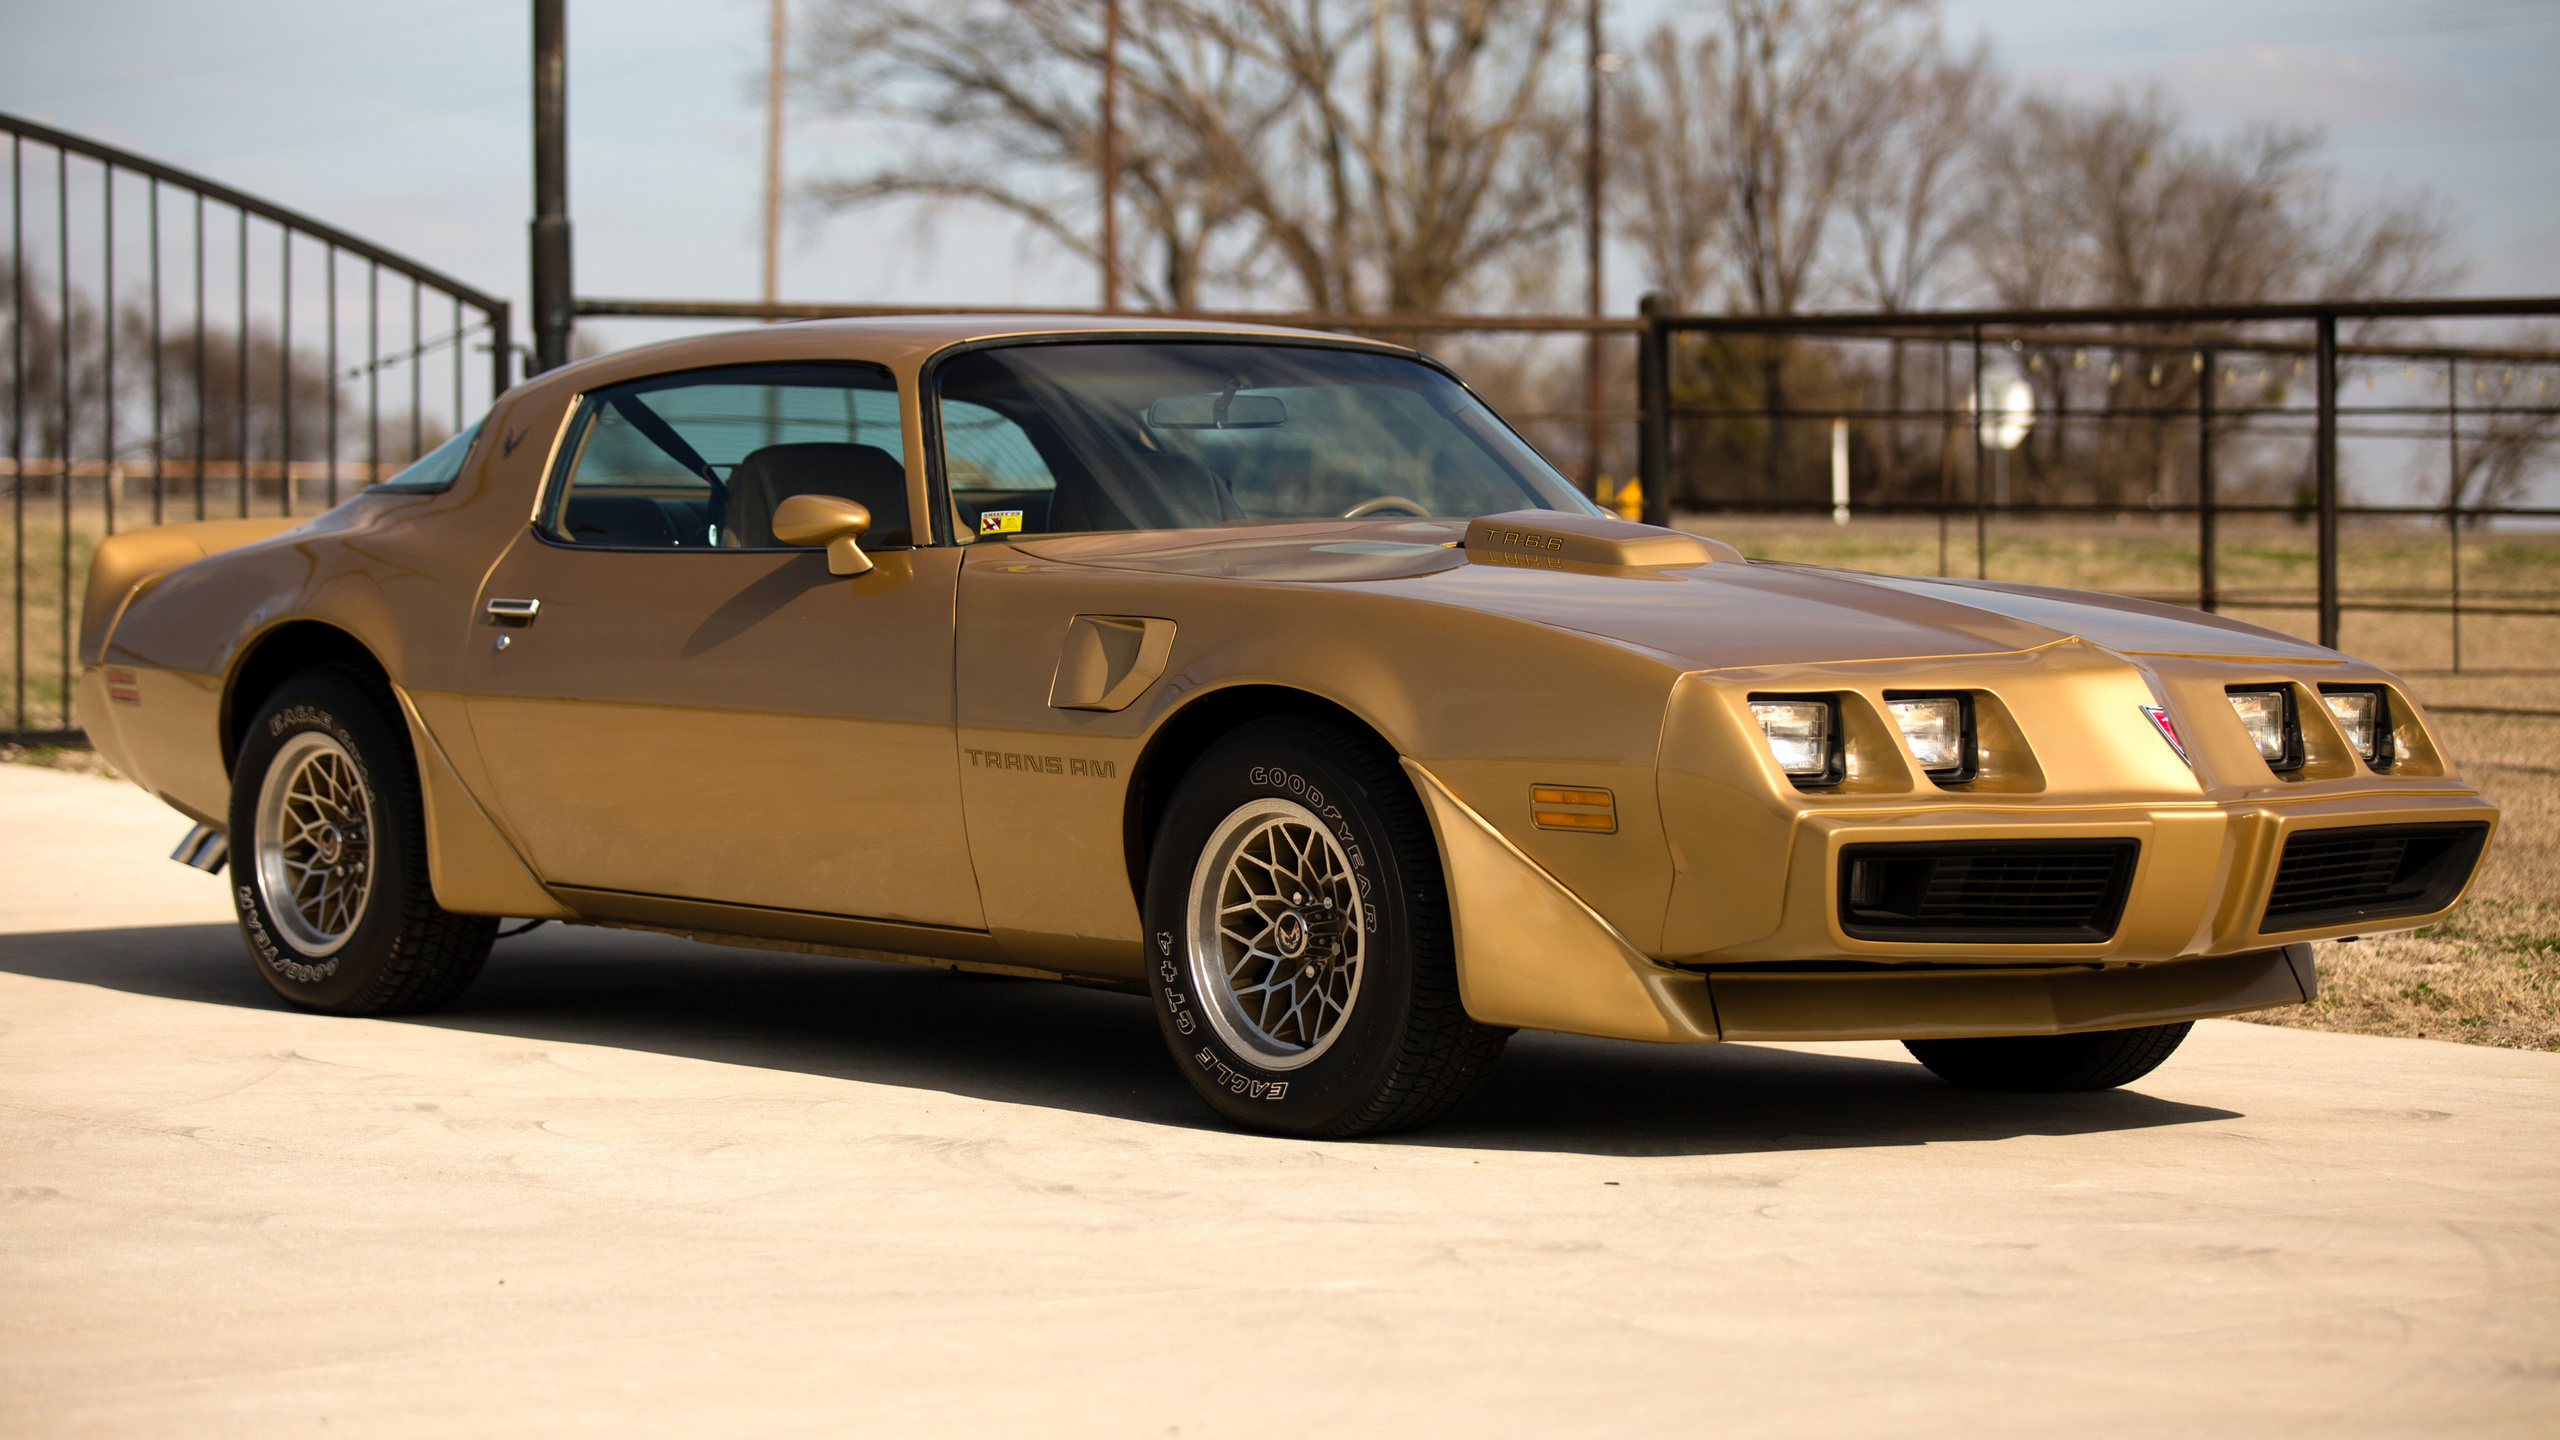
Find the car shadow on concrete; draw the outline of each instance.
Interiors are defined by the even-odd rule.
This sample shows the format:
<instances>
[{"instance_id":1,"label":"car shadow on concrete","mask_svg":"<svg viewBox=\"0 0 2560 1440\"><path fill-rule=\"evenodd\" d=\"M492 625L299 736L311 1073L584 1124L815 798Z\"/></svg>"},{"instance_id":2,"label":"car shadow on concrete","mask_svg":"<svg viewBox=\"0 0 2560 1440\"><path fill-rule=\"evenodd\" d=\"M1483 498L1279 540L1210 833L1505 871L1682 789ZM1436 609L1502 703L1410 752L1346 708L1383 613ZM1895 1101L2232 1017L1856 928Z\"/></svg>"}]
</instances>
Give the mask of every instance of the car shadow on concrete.
<instances>
[{"instance_id":1,"label":"car shadow on concrete","mask_svg":"<svg viewBox=\"0 0 2560 1440\"><path fill-rule=\"evenodd\" d=\"M1140 997L1057 984L955 974L921 967L706 946L664 936L555 926L500 943L483 975L453 1007L405 1023L540 1041L587 1044L869 1082L1184 1128L1215 1128L1219 1123L1172 1071L1148 1003ZM1459 1111L1426 1130L1382 1143L1612 1155L1752 1153L1959 1142L2130 1130L2237 1118L2236 1112L2157 1099L2132 1089L2060 1096L2015 1096L1958 1090L1882 1046L1873 1059L1748 1045L1669 1046L1524 1032L1513 1039L1491 1081ZM252 971L232 925L196 925L0 936L0 971L171 999L280 1011L287 1008Z\"/></svg>"}]
</instances>

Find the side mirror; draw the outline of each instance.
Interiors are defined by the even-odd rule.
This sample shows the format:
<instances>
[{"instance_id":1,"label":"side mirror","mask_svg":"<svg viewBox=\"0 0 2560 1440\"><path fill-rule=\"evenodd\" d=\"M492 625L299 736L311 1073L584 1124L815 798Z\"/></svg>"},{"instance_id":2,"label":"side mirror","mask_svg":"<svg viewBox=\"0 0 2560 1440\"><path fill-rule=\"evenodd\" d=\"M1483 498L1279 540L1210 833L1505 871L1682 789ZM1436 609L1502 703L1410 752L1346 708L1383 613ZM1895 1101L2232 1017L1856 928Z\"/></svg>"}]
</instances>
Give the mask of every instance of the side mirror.
<instances>
[{"instance_id":1,"label":"side mirror","mask_svg":"<svg viewBox=\"0 0 2560 1440\"><path fill-rule=\"evenodd\" d=\"M843 577L868 573L875 564L860 548L859 540L871 526L871 513L860 503L834 495L804 493L787 497L776 506L770 526L777 542L788 546L826 546L830 573Z\"/></svg>"}]
</instances>

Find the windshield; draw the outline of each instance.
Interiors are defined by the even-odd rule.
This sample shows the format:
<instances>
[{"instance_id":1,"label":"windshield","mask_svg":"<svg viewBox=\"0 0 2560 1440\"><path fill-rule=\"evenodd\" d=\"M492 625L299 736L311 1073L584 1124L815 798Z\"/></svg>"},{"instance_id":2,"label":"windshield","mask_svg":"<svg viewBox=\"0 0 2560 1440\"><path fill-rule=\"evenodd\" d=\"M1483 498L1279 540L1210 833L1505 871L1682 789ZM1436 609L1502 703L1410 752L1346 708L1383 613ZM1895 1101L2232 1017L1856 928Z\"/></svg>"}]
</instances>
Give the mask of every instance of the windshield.
<instances>
[{"instance_id":1,"label":"windshield","mask_svg":"<svg viewBox=\"0 0 2560 1440\"><path fill-rule=\"evenodd\" d=\"M1370 515L1471 517L1527 508L1599 513L1541 457L1463 388L1428 365L1397 356L1340 349L1256 344L1105 343L1016 345L962 354L941 367L937 386L946 475L960 528L980 536L1216 526L1244 522Z\"/></svg>"}]
</instances>

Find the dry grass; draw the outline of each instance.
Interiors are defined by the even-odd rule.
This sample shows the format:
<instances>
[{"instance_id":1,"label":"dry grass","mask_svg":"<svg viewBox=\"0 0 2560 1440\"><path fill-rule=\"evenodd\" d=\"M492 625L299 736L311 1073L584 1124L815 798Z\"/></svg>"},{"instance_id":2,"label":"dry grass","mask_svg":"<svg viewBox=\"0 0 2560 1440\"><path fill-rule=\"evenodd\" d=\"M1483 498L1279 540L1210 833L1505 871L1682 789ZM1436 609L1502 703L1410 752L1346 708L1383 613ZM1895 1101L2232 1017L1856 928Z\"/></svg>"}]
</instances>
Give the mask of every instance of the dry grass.
<instances>
[{"instance_id":1,"label":"dry grass","mask_svg":"<svg viewBox=\"0 0 2560 1440\"><path fill-rule=\"evenodd\" d=\"M2415 933L2318 946L2322 993L2313 1004L2249 1017L2266 1023L2357 1033L2413 1036L2560 1051L2560 720L2442 715L2437 722L2461 769L2503 812L2499 835L2469 898L2446 920ZM2541 705L2554 709L2560 687L2546 683Z\"/></svg>"},{"instance_id":2,"label":"dry grass","mask_svg":"<svg viewBox=\"0 0 2560 1440\"><path fill-rule=\"evenodd\" d=\"M0 763L17 763L95 776L106 779L120 778L119 774L94 751L83 746L0 744Z\"/></svg>"},{"instance_id":3,"label":"dry grass","mask_svg":"<svg viewBox=\"0 0 2560 1440\"><path fill-rule=\"evenodd\" d=\"M25 517L0 516L0 607L12 611L17 623L10 633L0 635L0 730L16 728L22 702L25 728L35 730L72 728L64 676L77 665L65 665L78 624L78 599L86 584L89 562L104 532L103 517L75 513L68 555L68 586L60 515L49 509L37 513L32 499ZM24 654L24 689L19 689L19 655ZM23 592L19 590L21 553L23 557ZM71 597L67 629L65 595Z\"/></svg>"},{"instance_id":4,"label":"dry grass","mask_svg":"<svg viewBox=\"0 0 2560 1440\"><path fill-rule=\"evenodd\" d=\"M69 729L74 726L64 682L66 674L76 678L77 664L73 654L80 618L78 612L94 551L109 530L107 512L95 495L77 496L70 510L68 541L59 496L29 494L22 509L0 505L0 611L7 611L15 622L0 621L0 731L20 727L19 705L24 703L23 728L33 730ZM148 526L152 506L147 498L120 501L113 528L120 532ZM242 513L236 493L208 493L205 514L218 520ZM172 490L163 511L171 522L195 519L194 497ZM281 514L280 500L271 487L252 495L247 513L260 516ZM24 686L18 682L23 654ZM313 510L306 500L297 513Z\"/></svg>"},{"instance_id":5,"label":"dry grass","mask_svg":"<svg viewBox=\"0 0 2560 1440\"><path fill-rule=\"evenodd\" d=\"M1991 525L1981 568L1994 580L2183 599L2196 592L2197 554L2192 518L2159 521L2127 517L2124 523L2081 521L2005 521ZM1837 528L1826 517L1686 516L1681 525L1731 542L1751 556L1883 573L1977 575L1974 533L1969 519L1952 520L1946 530L1942 571L1939 524L1926 518L1865 518ZM2223 614L2309 639L2316 635L2317 554L2310 528L2281 521L2227 518L2217 548ZM2454 576L2452 547L2440 526L2350 525L2342 536L2340 583L2348 600L2402 604L2442 603ZM2462 539L2460 577L2467 604L2560 611L2560 533L2474 532ZM2427 675L2456 668L2453 623L2442 615L2350 611L2342 618L2342 646L2351 653L2406 674ZM2560 616L2471 616L2462 620L2460 669L2537 669L2560 674Z\"/></svg>"}]
</instances>

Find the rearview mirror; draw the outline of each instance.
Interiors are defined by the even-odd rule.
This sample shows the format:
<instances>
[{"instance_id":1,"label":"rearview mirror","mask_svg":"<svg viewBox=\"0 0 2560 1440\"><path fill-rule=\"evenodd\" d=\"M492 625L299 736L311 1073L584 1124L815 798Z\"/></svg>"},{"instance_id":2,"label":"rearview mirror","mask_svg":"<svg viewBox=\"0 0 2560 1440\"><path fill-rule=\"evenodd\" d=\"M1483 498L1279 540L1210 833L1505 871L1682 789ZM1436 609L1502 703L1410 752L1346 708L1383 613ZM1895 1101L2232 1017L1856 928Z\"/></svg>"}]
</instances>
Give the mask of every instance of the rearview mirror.
<instances>
[{"instance_id":1,"label":"rearview mirror","mask_svg":"<svg viewBox=\"0 0 2560 1440\"><path fill-rule=\"evenodd\" d=\"M791 546L826 546L830 573L841 576L860 575L874 569L874 562L860 549L859 540L871 526L871 515L866 506L841 496L805 493L787 497L776 506L770 525L776 542Z\"/></svg>"},{"instance_id":2,"label":"rearview mirror","mask_svg":"<svg viewBox=\"0 0 2560 1440\"><path fill-rule=\"evenodd\" d=\"M1278 396L1246 395L1227 392L1163 397L1149 404L1143 416L1150 429L1221 429L1266 428L1284 424L1287 418L1285 404Z\"/></svg>"}]
</instances>

